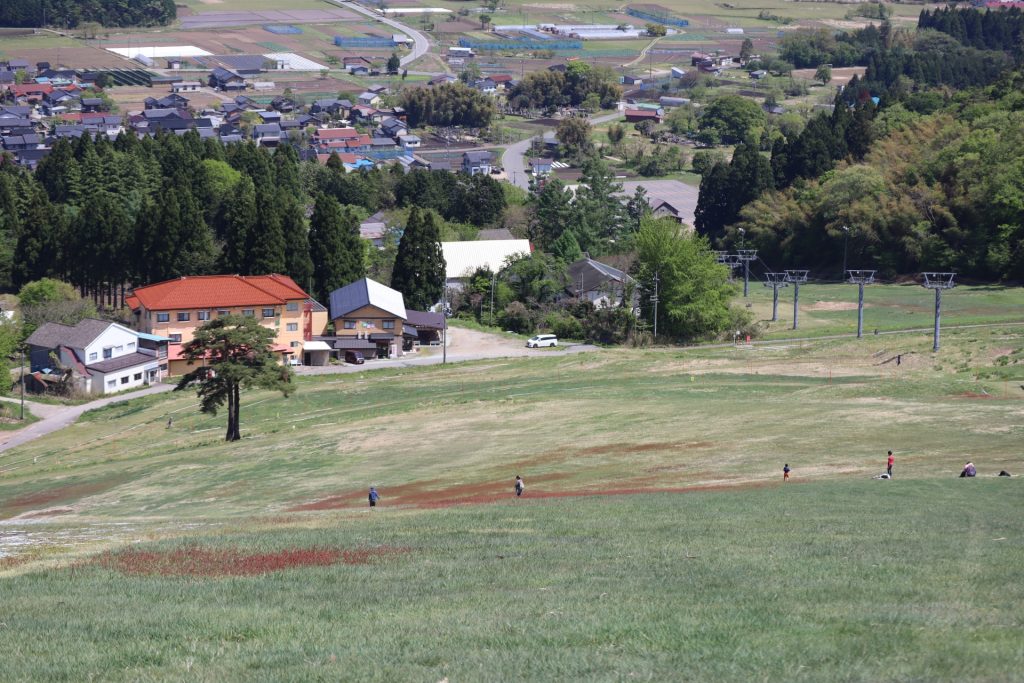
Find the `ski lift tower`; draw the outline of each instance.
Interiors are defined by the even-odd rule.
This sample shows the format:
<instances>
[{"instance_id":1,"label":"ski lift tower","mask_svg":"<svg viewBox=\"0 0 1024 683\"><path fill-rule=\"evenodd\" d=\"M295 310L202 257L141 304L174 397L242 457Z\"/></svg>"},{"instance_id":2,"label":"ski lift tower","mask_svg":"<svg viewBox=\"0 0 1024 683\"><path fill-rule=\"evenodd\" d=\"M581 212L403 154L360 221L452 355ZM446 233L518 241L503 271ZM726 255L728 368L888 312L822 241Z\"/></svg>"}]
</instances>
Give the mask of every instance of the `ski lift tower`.
<instances>
[{"instance_id":1,"label":"ski lift tower","mask_svg":"<svg viewBox=\"0 0 1024 683\"><path fill-rule=\"evenodd\" d=\"M956 274L951 272L924 272L922 275L924 279L922 286L935 291L934 339L933 344L933 352L939 351L940 345L941 296L941 292L945 289L951 289L955 287L954 280Z\"/></svg>"},{"instance_id":2,"label":"ski lift tower","mask_svg":"<svg viewBox=\"0 0 1024 683\"><path fill-rule=\"evenodd\" d=\"M865 285L872 284L874 280L875 270L847 270L848 282L859 285L858 302L858 313L857 338L862 338L863 334L863 319L864 289Z\"/></svg>"},{"instance_id":3,"label":"ski lift tower","mask_svg":"<svg viewBox=\"0 0 1024 683\"><path fill-rule=\"evenodd\" d=\"M785 272L767 272L765 275L765 280L762 284L766 287L771 287L773 291L773 311L771 321L773 322L777 321L779 288L784 288L790 286Z\"/></svg>"},{"instance_id":4,"label":"ski lift tower","mask_svg":"<svg viewBox=\"0 0 1024 683\"><path fill-rule=\"evenodd\" d=\"M734 277L734 270L738 267L740 262L735 254L731 254L725 251L714 251L715 256L718 263L726 266L730 269L729 274L729 280L732 281Z\"/></svg>"},{"instance_id":5,"label":"ski lift tower","mask_svg":"<svg viewBox=\"0 0 1024 683\"><path fill-rule=\"evenodd\" d=\"M743 294L744 298L748 297L749 269L749 263L757 258L757 250L747 249L739 249L735 256L738 262L743 263L744 273L744 281Z\"/></svg>"},{"instance_id":6,"label":"ski lift tower","mask_svg":"<svg viewBox=\"0 0 1024 683\"><path fill-rule=\"evenodd\" d=\"M787 281L793 284L794 288L793 311L793 322L792 329L796 331L798 324L799 289L801 284L807 282L809 270L785 270L785 276Z\"/></svg>"}]
</instances>

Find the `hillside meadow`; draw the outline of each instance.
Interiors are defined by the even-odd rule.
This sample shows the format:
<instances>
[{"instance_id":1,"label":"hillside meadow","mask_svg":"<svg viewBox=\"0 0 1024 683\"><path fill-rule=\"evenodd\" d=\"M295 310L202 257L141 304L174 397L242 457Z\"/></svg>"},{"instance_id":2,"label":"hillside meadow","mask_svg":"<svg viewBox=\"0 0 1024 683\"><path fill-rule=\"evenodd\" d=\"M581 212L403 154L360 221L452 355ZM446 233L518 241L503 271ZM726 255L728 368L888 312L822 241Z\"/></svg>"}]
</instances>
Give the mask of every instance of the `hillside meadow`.
<instances>
[{"instance_id":1,"label":"hillside meadow","mask_svg":"<svg viewBox=\"0 0 1024 683\"><path fill-rule=\"evenodd\" d=\"M932 354L930 335L900 335L703 349L620 349L301 379L292 398L252 391L243 396L241 443L223 443L224 419L198 414L192 393L157 395L87 413L76 425L0 457L0 579L6 607L0 634L8 680L424 680L704 680L1005 681L1023 665L1021 479L995 477L1000 469L1023 473L1024 328L1005 326L948 330L941 353ZM877 481L888 448L896 452L895 480ZM364 500L368 485L378 486L383 502L371 513ZM979 467L977 480L956 477L967 458ZM523 499L511 494L515 473L527 481ZM793 467L791 483L781 484L782 464Z\"/></svg>"}]
</instances>

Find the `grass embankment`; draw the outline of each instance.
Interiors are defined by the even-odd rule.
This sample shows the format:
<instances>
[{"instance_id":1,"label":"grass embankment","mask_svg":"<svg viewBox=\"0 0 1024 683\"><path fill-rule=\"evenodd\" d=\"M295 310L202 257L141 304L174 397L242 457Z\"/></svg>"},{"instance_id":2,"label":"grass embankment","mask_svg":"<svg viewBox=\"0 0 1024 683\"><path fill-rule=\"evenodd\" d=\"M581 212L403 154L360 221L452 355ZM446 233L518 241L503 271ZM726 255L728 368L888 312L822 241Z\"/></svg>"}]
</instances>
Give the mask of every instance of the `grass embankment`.
<instances>
[{"instance_id":1,"label":"grass embankment","mask_svg":"<svg viewBox=\"0 0 1024 683\"><path fill-rule=\"evenodd\" d=\"M573 356L507 360L310 378L288 399L260 391L243 395L243 442L223 443L224 418L200 415L193 394L151 396L89 412L78 425L0 455L0 551L22 544L0 562L6 680L159 679L193 676L209 680L552 680L692 679L697 680L1008 680L1023 665L1021 480L994 477L1001 468L1021 474L1024 329L950 330L941 354L931 354L929 334L778 344L750 349L618 349ZM890 447L897 453L896 481L872 481ZM955 476L966 458L973 458L983 476L963 481ZM383 505L371 514L364 506L367 485L381 490ZM527 480L526 499L510 500L514 474ZM794 467L794 482L780 484L783 462ZM252 576L246 572L283 566L295 568Z\"/></svg>"},{"instance_id":2,"label":"grass embankment","mask_svg":"<svg viewBox=\"0 0 1024 683\"><path fill-rule=\"evenodd\" d=\"M434 511L376 511L273 530L200 536L198 545L146 544L140 552L70 569L54 569L3 580L5 679L11 681L84 680L95 674L108 681L190 678L226 681L337 680L598 680L977 681L1010 680L1023 664L1021 603L1024 599L1019 480L817 482L722 493L658 494L552 501L528 500ZM292 557L315 548L321 554L346 550L356 559L256 576L219 576L210 556ZM159 564L160 551L182 551L196 563Z\"/></svg>"}]
</instances>

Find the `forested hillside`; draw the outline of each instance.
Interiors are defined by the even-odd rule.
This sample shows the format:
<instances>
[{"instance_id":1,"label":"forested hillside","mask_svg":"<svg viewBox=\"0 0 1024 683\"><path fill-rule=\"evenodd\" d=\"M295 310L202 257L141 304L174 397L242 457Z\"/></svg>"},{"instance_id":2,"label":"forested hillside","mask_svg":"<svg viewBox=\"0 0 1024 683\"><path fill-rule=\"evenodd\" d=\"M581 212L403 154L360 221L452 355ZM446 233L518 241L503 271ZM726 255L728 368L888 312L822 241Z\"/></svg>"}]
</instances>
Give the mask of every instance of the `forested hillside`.
<instances>
[{"instance_id":1,"label":"forested hillside","mask_svg":"<svg viewBox=\"0 0 1024 683\"><path fill-rule=\"evenodd\" d=\"M166 25L176 19L176 8L173 0L80 0L1 0L0 5L0 26L19 27L36 27L49 26L73 28L84 22L95 22L108 27L149 26Z\"/></svg>"},{"instance_id":2,"label":"forested hillside","mask_svg":"<svg viewBox=\"0 0 1024 683\"><path fill-rule=\"evenodd\" d=\"M490 177L420 171L404 175L396 165L394 172L375 170L349 174L336 159L325 165L300 161L293 147L281 146L273 154L252 144L222 145L218 140L201 141L194 131L180 137L163 133L140 139L125 133L112 142L86 135L73 143L61 139L34 174L0 159L0 286L13 287L44 277L58 277L115 306L123 286L145 284L179 276L219 272L246 274L285 273L320 294L363 275L371 253L358 237L358 221L379 209L416 201L443 216L481 226L497 219L506 207L502 187Z\"/></svg>"},{"instance_id":3,"label":"forested hillside","mask_svg":"<svg viewBox=\"0 0 1024 683\"><path fill-rule=\"evenodd\" d=\"M731 161L717 164L703 175L695 227L725 249L743 237L773 269L808 267L839 277L844 246L848 248L850 267L878 268L885 276L930 269L951 270L982 280L1024 279L1024 163L1018 154L1024 143L1024 75L1012 69L1020 58L1021 12L1016 11L939 10L923 12L917 32L870 27L838 39L820 33L787 38L783 53L793 60L831 58L854 49L848 59L868 66L863 80L855 76L836 98L834 112L816 114L801 130L768 134L738 145Z\"/></svg>"}]
</instances>

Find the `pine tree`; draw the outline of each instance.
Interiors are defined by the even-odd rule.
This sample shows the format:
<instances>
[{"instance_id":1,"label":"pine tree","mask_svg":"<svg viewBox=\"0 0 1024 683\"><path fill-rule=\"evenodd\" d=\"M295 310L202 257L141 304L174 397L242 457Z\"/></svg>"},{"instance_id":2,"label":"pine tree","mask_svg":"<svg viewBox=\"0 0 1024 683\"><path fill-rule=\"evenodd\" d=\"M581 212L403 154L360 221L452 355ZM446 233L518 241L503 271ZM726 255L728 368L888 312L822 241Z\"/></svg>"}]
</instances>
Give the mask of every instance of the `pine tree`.
<instances>
[{"instance_id":1,"label":"pine tree","mask_svg":"<svg viewBox=\"0 0 1024 683\"><path fill-rule=\"evenodd\" d=\"M249 245L250 267L253 274L282 273L285 269L285 242L281 206L278 194L271 185L257 189L256 200L258 219Z\"/></svg>"},{"instance_id":2,"label":"pine tree","mask_svg":"<svg viewBox=\"0 0 1024 683\"><path fill-rule=\"evenodd\" d=\"M331 292L365 276L364 253L365 249L359 236L357 218L350 210L343 210L340 204L332 197L323 194L317 197L310 225L309 240L316 294L320 301L327 301Z\"/></svg>"},{"instance_id":3,"label":"pine tree","mask_svg":"<svg viewBox=\"0 0 1024 683\"><path fill-rule=\"evenodd\" d=\"M391 287L403 293L406 306L413 309L426 310L440 300L445 280L445 262L441 252L439 231L432 212L421 212L414 206L410 212L406 227L399 244L391 280Z\"/></svg>"},{"instance_id":4,"label":"pine tree","mask_svg":"<svg viewBox=\"0 0 1024 683\"><path fill-rule=\"evenodd\" d=\"M233 274L252 274L249 248L257 221L257 210L255 189L251 179L243 174L236 187L234 199L225 205L223 212L222 228L224 245L221 255L221 270Z\"/></svg>"},{"instance_id":5,"label":"pine tree","mask_svg":"<svg viewBox=\"0 0 1024 683\"><path fill-rule=\"evenodd\" d=\"M283 198L282 215L282 228L285 244L285 266L284 273L288 275L301 286L308 287L312 292L313 264L310 254L309 232L306 223L303 205L293 196L287 196Z\"/></svg>"}]
</instances>

